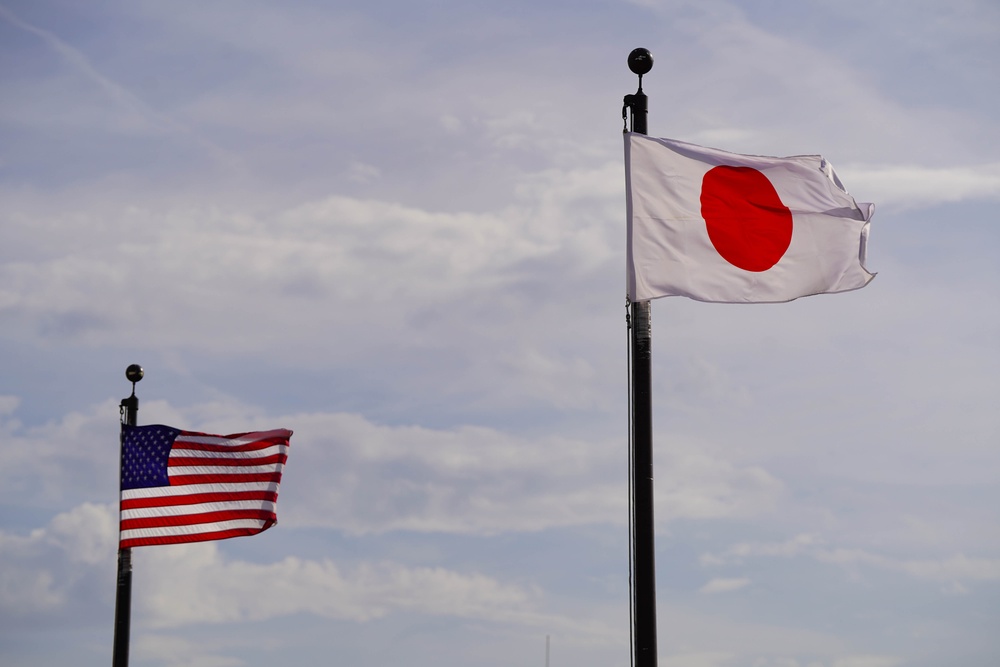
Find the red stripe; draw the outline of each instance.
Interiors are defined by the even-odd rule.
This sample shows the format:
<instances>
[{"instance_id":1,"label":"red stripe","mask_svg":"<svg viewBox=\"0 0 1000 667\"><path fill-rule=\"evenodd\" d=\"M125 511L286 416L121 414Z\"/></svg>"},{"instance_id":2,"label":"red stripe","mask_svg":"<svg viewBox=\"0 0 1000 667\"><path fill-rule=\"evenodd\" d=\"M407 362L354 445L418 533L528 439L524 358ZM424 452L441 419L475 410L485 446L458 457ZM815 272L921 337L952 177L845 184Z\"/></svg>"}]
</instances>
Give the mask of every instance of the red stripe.
<instances>
[{"instance_id":1,"label":"red stripe","mask_svg":"<svg viewBox=\"0 0 1000 667\"><path fill-rule=\"evenodd\" d=\"M202 451L232 452L239 451L253 451L279 445L289 445L288 439L282 438L268 438L253 442L239 445L199 443L185 441L181 436L175 440L174 447L178 448Z\"/></svg>"},{"instance_id":2,"label":"red stripe","mask_svg":"<svg viewBox=\"0 0 1000 667\"><path fill-rule=\"evenodd\" d=\"M245 509L202 513L189 515L154 517L127 519L120 521L120 531L148 528L195 525L220 522L233 520L250 519L268 521L276 521L276 515L273 511Z\"/></svg>"},{"instance_id":3,"label":"red stripe","mask_svg":"<svg viewBox=\"0 0 1000 667\"><path fill-rule=\"evenodd\" d=\"M245 528L211 532L189 535L179 535L133 538L125 540L120 540L120 549L142 546L193 543L205 541L219 540L242 536L255 535L273 526L273 522L259 529Z\"/></svg>"},{"instance_id":4,"label":"red stripe","mask_svg":"<svg viewBox=\"0 0 1000 667\"><path fill-rule=\"evenodd\" d=\"M280 463L283 464L287 461L287 454L274 454L269 456L252 458L218 457L188 457L171 455L168 460L168 466L208 466L212 465L227 466L247 466L264 465Z\"/></svg>"},{"instance_id":5,"label":"red stripe","mask_svg":"<svg viewBox=\"0 0 1000 667\"><path fill-rule=\"evenodd\" d=\"M254 491L200 493L178 496L162 496L122 500L119 507L123 510L152 507L184 505L215 502L258 500L276 502L278 494L274 491Z\"/></svg>"},{"instance_id":6,"label":"red stripe","mask_svg":"<svg viewBox=\"0 0 1000 667\"><path fill-rule=\"evenodd\" d=\"M182 439L186 437L202 437L222 439L236 439L243 438L250 435L256 435L260 433L264 433L267 431L255 432L247 432L224 435L212 434L181 430L177 438Z\"/></svg>"},{"instance_id":7,"label":"red stripe","mask_svg":"<svg viewBox=\"0 0 1000 667\"><path fill-rule=\"evenodd\" d=\"M170 481L171 486L199 484L256 482L271 482L280 483L282 474L280 470L266 473L243 473L221 474L183 475L171 476Z\"/></svg>"}]
</instances>

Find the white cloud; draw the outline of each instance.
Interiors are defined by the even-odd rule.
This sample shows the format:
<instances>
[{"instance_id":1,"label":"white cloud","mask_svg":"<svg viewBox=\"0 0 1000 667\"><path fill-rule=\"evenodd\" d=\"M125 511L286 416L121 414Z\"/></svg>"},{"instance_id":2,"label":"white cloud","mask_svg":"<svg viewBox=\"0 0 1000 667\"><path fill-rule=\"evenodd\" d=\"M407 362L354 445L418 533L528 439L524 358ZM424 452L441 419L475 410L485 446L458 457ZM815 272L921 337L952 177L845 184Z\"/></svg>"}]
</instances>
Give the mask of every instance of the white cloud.
<instances>
[{"instance_id":1,"label":"white cloud","mask_svg":"<svg viewBox=\"0 0 1000 667\"><path fill-rule=\"evenodd\" d=\"M995 200L1000 198L1000 162L975 166L965 166L949 168L937 168L925 166L893 166L879 167L853 166L838 170L842 178L853 187L862 188L866 196L875 201L879 208L885 206L889 210L904 210L924 207L930 205L976 199Z\"/></svg>"},{"instance_id":2,"label":"white cloud","mask_svg":"<svg viewBox=\"0 0 1000 667\"><path fill-rule=\"evenodd\" d=\"M741 543L731 546L721 555L704 554L701 562L715 564L726 562L742 562L743 558L765 556L794 557L804 552L808 552L814 545L822 544L822 540L816 535L810 534L800 534L784 542L778 543Z\"/></svg>"},{"instance_id":3,"label":"white cloud","mask_svg":"<svg viewBox=\"0 0 1000 667\"><path fill-rule=\"evenodd\" d=\"M702 555L700 561L703 566L713 567L733 563L742 563L751 558L793 558L804 556L825 563L846 567L861 565L905 573L916 578L948 585L949 590L964 591L966 584L977 582L986 583L1000 581L1000 559L990 558L972 558L960 553L949 557L934 559L911 559L887 556L861 549L837 548L827 547L819 536L811 534L800 534L784 542L777 543L757 542L747 542L735 544L718 554L707 553Z\"/></svg>"},{"instance_id":4,"label":"white cloud","mask_svg":"<svg viewBox=\"0 0 1000 667\"><path fill-rule=\"evenodd\" d=\"M164 667L240 667L246 664L243 659L216 654L220 652L201 643L191 641L182 636L143 632L134 638L131 644L130 656L133 660L140 661L154 660Z\"/></svg>"},{"instance_id":5,"label":"white cloud","mask_svg":"<svg viewBox=\"0 0 1000 667\"><path fill-rule=\"evenodd\" d=\"M405 611L505 622L537 622L538 592L500 582L479 574L464 574L433 567L413 568L394 563L364 563L346 569L327 559L310 561L290 556L276 563L262 564L225 559L214 543L143 550L134 556L136 570L144 572L143 581L136 584L136 602L142 621L155 629L202 623L227 623L259 620L303 612L329 618L365 622L396 612Z\"/></svg>"},{"instance_id":6,"label":"white cloud","mask_svg":"<svg viewBox=\"0 0 1000 667\"><path fill-rule=\"evenodd\" d=\"M894 656L876 655L855 655L837 659L833 662L832 667L895 667L905 662L903 658Z\"/></svg>"},{"instance_id":7,"label":"white cloud","mask_svg":"<svg viewBox=\"0 0 1000 667\"><path fill-rule=\"evenodd\" d=\"M548 612L544 593L535 586L507 583L476 572L463 572L430 566L413 567L390 561L360 562L344 566L328 558L313 560L290 556L272 563L255 563L225 557L217 542L133 549L133 633L144 652L156 654L169 664L187 665L173 651L165 651L155 632L146 643L147 630L206 624L250 622L302 613L363 624L399 612L454 617L483 622L548 629L602 643L617 642L617 632L597 619ZM106 609L111 605L117 537L115 506L98 506L88 503L56 516L47 526L32 531L24 537L0 531L0 612L9 619L39 619L79 612L80 605L94 606L96 601ZM207 664L230 659L206 656Z\"/></svg>"},{"instance_id":8,"label":"white cloud","mask_svg":"<svg viewBox=\"0 0 1000 667\"><path fill-rule=\"evenodd\" d=\"M350 179L359 183L369 183L378 180L381 176L381 170L377 167L370 164L359 162L355 162L350 165Z\"/></svg>"},{"instance_id":9,"label":"white cloud","mask_svg":"<svg viewBox=\"0 0 1000 667\"><path fill-rule=\"evenodd\" d=\"M702 587L698 592L706 594L726 593L742 589L751 583L748 578L713 578Z\"/></svg>"},{"instance_id":10,"label":"white cloud","mask_svg":"<svg viewBox=\"0 0 1000 667\"><path fill-rule=\"evenodd\" d=\"M117 538L117 512L113 506L86 503L55 516L45 527L35 529L24 536L0 530L0 613L9 618L36 618L48 615L60 616L85 604L86 596L100 589L94 586L95 578L105 577L109 598L113 576Z\"/></svg>"},{"instance_id":11,"label":"white cloud","mask_svg":"<svg viewBox=\"0 0 1000 667\"><path fill-rule=\"evenodd\" d=\"M469 426L446 430L379 426L357 415L303 415L286 420L297 424L283 495L296 503L286 516L295 525L323 525L356 532L403 530L481 534L540 530L547 527L598 524L620 524L626 520L625 453L618 443L556 437L524 438L485 428ZM679 442L664 453L656 494L660 522L683 518L717 518L752 515L769 510L783 489L780 482L760 468L738 467ZM295 470L296 460L307 461Z\"/></svg>"},{"instance_id":12,"label":"white cloud","mask_svg":"<svg viewBox=\"0 0 1000 667\"><path fill-rule=\"evenodd\" d=\"M280 426L295 430L279 506L279 518L288 527L322 526L357 534L399 530L480 535L537 531L554 527L624 524L627 514L625 443L600 437L526 436L474 425L442 429L379 425L358 414L320 413L268 416L253 406L221 398L213 402L181 408L160 400L142 402L143 423L168 423L181 428L219 433ZM0 498L31 488L34 501L49 506L115 496L117 430L115 405L109 400L83 413L72 413L54 423L28 429L16 421L0 422L10 445L0 449ZM752 516L771 511L785 486L761 467L737 465L695 443L680 440L658 453L657 519L662 524L679 519L716 519ZM69 452L64 443L75 443Z\"/></svg>"},{"instance_id":13,"label":"white cloud","mask_svg":"<svg viewBox=\"0 0 1000 667\"><path fill-rule=\"evenodd\" d=\"M18 498L32 506L58 508L84 501L115 500L117 487L118 405L109 400L84 411L72 412L42 426L29 426L16 419L16 411L0 417L0 431L4 438L0 452L0 497L14 503Z\"/></svg>"},{"instance_id":14,"label":"white cloud","mask_svg":"<svg viewBox=\"0 0 1000 667\"><path fill-rule=\"evenodd\" d=\"M736 654L720 652L706 652L702 653L689 653L669 655L666 660L669 664L678 667L725 667L732 664L733 660L737 658Z\"/></svg>"},{"instance_id":15,"label":"white cloud","mask_svg":"<svg viewBox=\"0 0 1000 667\"><path fill-rule=\"evenodd\" d=\"M262 214L210 205L180 206L159 210L130 206L81 212L56 211L37 199L14 197L2 218L26 250L0 262L0 308L9 322L27 336L95 345L117 338L172 347L215 343L216 352L247 353L282 343L283 355L336 354L325 342L335 336L353 356L360 345L387 345L403 327L409 330L410 345L430 343L411 322L427 311L466 301L509 303L518 308L530 307L529 295L512 293L510 288L556 281L566 285L604 270L615 257L609 242L617 233L611 217L621 188L616 168L537 174L532 185L519 190L519 201L500 211L482 213L430 211L383 201L335 195ZM354 171L368 178L378 172L374 166L355 164ZM362 335L357 325L360 320L371 324ZM467 329L477 323L456 321Z\"/></svg>"},{"instance_id":16,"label":"white cloud","mask_svg":"<svg viewBox=\"0 0 1000 667\"><path fill-rule=\"evenodd\" d=\"M6 416L12 414L20 404L21 400L18 396L8 396L0 395L0 416Z\"/></svg>"}]
</instances>

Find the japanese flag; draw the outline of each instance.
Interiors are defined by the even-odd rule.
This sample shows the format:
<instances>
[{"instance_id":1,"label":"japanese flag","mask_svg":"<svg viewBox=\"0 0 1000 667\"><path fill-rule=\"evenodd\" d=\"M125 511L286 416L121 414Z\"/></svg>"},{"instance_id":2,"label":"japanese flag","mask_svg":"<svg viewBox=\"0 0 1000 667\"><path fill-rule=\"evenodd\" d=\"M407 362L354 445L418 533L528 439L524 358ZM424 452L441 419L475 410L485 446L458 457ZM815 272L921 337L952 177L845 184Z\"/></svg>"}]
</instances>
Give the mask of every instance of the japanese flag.
<instances>
[{"instance_id":1,"label":"japanese flag","mask_svg":"<svg viewBox=\"0 0 1000 667\"><path fill-rule=\"evenodd\" d=\"M672 140L651 138L641 134L625 133L625 155L628 234L627 249L628 294L634 302L666 296L683 296L707 302L748 303L783 302L814 294L849 291L863 287L875 276L865 268L867 237L873 204L857 204L843 187L829 163L819 155L781 158L740 155Z\"/></svg>"}]
</instances>

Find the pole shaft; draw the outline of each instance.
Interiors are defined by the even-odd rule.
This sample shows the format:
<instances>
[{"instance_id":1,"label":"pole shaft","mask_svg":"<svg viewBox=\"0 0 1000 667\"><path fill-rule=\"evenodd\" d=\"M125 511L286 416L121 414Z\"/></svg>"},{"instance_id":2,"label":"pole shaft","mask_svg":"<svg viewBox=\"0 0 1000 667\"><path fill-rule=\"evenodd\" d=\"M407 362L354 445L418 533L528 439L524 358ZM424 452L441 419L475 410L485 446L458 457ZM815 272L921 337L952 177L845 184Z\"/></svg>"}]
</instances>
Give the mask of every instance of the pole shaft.
<instances>
[{"instance_id":1,"label":"pole shaft","mask_svg":"<svg viewBox=\"0 0 1000 667\"><path fill-rule=\"evenodd\" d=\"M651 342L650 301L631 303L632 337L632 404L633 415L632 450L633 565L635 666L640 667L657 667L657 644L653 480L651 373ZM641 90L641 74L638 92L627 97L626 102L631 111L633 133L647 134L648 97Z\"/></svg>"},{"instance_id":2,"label":"pole shaft","mask_svg":"<svg viewBox=\"0 0 1000 667\"><path fill-rule=\"evenodd\" d=\"M632 472L634 625L636 660L636 667L655 667L657 663L657 645L653 485L652 420L651 395L651 333L649 300L632 304L632 364L633 432Z\"/></svg>"},{"instance_id":3,"label":"pole shaft","mask_svg":"<svg viewBox=\"0 0 1000 667\"><path fill-rule=\"evenodd\" d=\"M128 667L129 653L132 575L132 555L130 547L118 550L117 582L113 650L113 660L112 667ZM130 397L123 399L121 404L122 414L122 427L121 446L124 446L124 426L136 426L139 400L135 395L133 385L133 392Z\"/></svg>"}]
</instances>

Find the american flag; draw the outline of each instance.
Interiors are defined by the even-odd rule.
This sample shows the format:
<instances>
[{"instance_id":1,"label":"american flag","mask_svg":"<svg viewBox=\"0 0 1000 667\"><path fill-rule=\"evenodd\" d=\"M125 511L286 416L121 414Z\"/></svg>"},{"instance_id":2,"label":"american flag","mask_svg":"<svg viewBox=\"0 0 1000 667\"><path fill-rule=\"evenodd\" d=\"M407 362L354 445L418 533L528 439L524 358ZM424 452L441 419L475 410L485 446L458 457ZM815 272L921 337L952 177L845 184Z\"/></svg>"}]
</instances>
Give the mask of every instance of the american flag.
<instances>
[{"instance_id":1,"label":"american flag","mask_svg":"<svg viewBox=\"0 0 1000 667\"><path fill-rule=\"evenodd\" d=\"M292 431L283 429L221 436L185 431L162 425L133 426L125 425L121 459L120 548L217 540L260 533L277 522L275 510L279 486Z\"/></svg>"}]
</instances>

